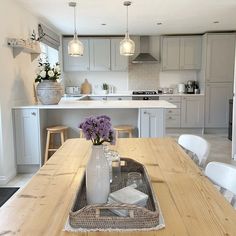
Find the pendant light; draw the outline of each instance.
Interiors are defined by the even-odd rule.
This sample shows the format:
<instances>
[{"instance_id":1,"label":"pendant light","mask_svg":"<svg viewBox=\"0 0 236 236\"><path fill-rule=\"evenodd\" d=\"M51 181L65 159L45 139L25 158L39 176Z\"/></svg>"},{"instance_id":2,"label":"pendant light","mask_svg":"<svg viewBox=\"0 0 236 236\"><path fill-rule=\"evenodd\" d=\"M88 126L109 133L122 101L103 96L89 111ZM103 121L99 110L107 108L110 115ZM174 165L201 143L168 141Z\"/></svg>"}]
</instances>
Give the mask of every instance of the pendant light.
<instances>
[{"instance_id":1,"label":"pendant light","mask_svg":"<svg viewBox=\"0 0 236 236\"><path fill-rule=\"evenodd\" d=\"M83 56L84 48L83 44L78 38L76 26L76 2L69 2L69 6L74 8L74 37L68 44L68 53L69 55L74 57Z\"/></svg>"},{"instance_id":2,"label":"pendant light","mask_svg":"<svg viewBox=\"0 0 236 236\"><path fill-rule=\"evenodd\" d=\"M130 56L134 55L135 49L135 45L134 41L130 39L128 29L128 8L131 4L131 2L130 1L126 1L122 4L125 6L126 6L127 10L127 15L126 30L125 37L120 43L120 54L126 56Z\"/></svg>"}]
</instances>

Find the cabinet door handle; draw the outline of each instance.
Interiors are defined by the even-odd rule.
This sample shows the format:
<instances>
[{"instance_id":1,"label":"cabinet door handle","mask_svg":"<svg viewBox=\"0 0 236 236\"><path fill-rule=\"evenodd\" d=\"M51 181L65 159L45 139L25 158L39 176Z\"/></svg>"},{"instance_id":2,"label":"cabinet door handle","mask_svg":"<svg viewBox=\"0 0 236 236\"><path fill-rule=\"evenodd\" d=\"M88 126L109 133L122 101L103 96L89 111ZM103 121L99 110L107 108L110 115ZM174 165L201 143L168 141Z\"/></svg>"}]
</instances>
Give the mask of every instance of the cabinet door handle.
<instances>
[{"instance_id":1,"label":"cabinet door handle","mask_svg":"<svg viewBox=\"0 0 236 236\"><path fill-rule=\"evenodd\" d=\"M150 115L150 113L146 111L144 111L144 114L149 115Z\"/></svg>"},{"instance_id":2,"label":"cabinet door handle","mask_svg":"<svg viewBox=\"0 0 236 236\"><path fill-rule=\"evenodd\" d=\"M35 112L31 112L31 115L36 116L36 113Z\"/></svg>"},{"instance_id":3,"label":"cabinet door handle","mask_svg":"<svg viewBox=\"0 0 236 236\"><path fill-rule=\"evenodd\" d=\"M168 110L168 113L172 113L171 109L169 112Z\"/></svg>"},{"instance_id":4,"label":"cabinet door handle","mask_svg":"<svg viewBox=\"0 0 236 236\"><path fill-rule=\"evenodd\" d=\"M173 98L169 98L169 100L173 100Z\"/></svg>"},{"instance_id":5,"label":"cabinet door handle","mask_svg":"<svg viewBox=\"0 0 236 236\"><path fill-rule=\"evenodd\" d=\"M167 118L171 120L172 118L173 117L169 117Z\"/></svg>"}]
</instances>

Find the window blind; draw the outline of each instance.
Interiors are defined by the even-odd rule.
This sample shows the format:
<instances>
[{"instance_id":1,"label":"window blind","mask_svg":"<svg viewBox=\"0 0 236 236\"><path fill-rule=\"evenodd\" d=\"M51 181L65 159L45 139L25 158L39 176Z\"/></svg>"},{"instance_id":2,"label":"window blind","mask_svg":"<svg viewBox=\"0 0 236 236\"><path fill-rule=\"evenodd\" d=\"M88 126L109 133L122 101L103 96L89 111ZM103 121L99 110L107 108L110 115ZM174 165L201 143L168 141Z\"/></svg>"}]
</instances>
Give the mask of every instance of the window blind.
<instances>
[{"instance_id":1,"label":"window blind","mask_svg":"<svg viewBox=\"0 0 236 236\"><path fill-rule=\"evenodd\" d=\"M39 41L57 50L59 50L60 42L60 36L44 25L42 24L38 24L38 29Z\"/></svg>"}]
</instances>

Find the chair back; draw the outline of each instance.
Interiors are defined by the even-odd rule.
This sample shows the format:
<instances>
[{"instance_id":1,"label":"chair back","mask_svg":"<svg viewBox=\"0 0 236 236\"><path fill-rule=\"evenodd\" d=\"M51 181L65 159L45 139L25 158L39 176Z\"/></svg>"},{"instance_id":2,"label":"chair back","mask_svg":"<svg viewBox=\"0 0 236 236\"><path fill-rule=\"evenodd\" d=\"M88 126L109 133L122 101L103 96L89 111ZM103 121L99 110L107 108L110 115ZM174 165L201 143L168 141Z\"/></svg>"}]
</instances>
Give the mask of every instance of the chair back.
<instances>
[{"instance_id":1,"label":"chair back","mask_svg":"<svg viewBox=\"0 0 236 236\"><path fill-rule=\"evenodd\" d=\"M210 162L206 167L205 171L205 175L214 183L219 186L231 192L235 195L236 195L236 166L224 163L216 162Z\"/></svg>"},{"instance_id":2,"label":"chair back","mask_svg":"<svg viewBox=\"0 0 236 236\"><path fill-rule=\"evenodd\" d=\"M204 167L209 154L210 148L210 144L203 138L195 135L187 134L183 134L182 136L181 134L178 140L179 146L180 144L183 148L188 150L189 151L190 151L196 155L198 160L198 165L202 167Z\"/></svg>"}]
</instances>

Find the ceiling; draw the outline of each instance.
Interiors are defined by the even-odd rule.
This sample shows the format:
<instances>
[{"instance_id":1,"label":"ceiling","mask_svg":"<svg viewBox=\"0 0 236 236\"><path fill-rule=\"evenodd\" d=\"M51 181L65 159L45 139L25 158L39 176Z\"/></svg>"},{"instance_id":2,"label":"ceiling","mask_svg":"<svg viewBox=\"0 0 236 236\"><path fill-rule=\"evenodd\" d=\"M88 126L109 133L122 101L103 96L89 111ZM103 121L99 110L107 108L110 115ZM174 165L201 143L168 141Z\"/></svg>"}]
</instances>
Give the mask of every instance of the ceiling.
<instances>
[{"instance_id":1,"label":"ceiling","mask_svg":"<svg viewBox=\"0 0 236 236\"><path fill-rule=\"evenodd\" d=\"M147 0L133 0L132 4L129 8L129 28L130 34L139 35L181 34L203 33L209 31L236 30L236 0ZM124 34L126 18L126 11L122 0L79 0L77 12L78 31L80 35L109 35ZM68 6L68 0L15 0L34 14L40 17L44 22L48 23L64 34L73 34L73 9ZM163 25L156 25L159 21ZM215 25L214 21L220 22ZM100 25L104 23L107 24L106 26Z\"/></svg>"}]
</instances>

